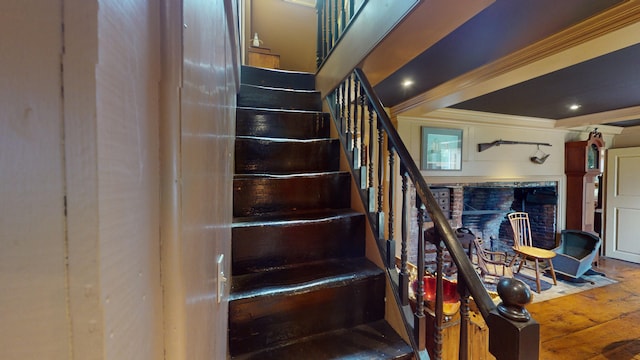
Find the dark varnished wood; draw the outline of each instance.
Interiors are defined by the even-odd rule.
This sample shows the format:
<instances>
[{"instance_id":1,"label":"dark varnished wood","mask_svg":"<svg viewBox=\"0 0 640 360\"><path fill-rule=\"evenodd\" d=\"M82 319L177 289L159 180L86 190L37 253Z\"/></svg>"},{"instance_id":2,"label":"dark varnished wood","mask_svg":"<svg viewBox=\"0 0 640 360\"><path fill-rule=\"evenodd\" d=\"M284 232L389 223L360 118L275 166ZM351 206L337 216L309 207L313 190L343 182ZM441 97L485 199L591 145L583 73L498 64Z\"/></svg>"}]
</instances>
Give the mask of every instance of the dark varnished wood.
<instances>
[{"instance_id":1,"label":"dark varnished wood","mask_svg":"<svg viewBox=\"0 0 640 360\"><path fill-rule=\"evenodd\" d=\"M350 207L350 175L345 172L331 172L301 175L285 176L258 175L254 176L246 175L234 177L234 216L248 216L264 214L272 212L286 212L300 210L323 209L337 209Z\"/></svg>"},{"instance_id":2,"label":"dark varnished wood","mask_svg":"<svg viewBox=\"0 0 640 360\"><path fill-rule=\"evenodd\" d=\"M296 214L275 219L247 218L235 222L232 229L232 250L233 256L232 273L236 275L267 270L278 267L288 267L307 262L314 262L331 259L360 257L364 256L364 240L365 220L363 214L348 210L338 210Z\"/></svg>"},{"instance_id":3,"label":"dark varnished wood","mask_svg":"<svg viewBox=\"0 0 640 360\"><path fill-rule=\"evenodd\" d=\"M347 173L337 171L339 163L338 144L329 138L329 117L319 112L319 94L311 91L272 90L270 81L256 83L266 87L243 86L238 99L240 107L237 114L236 171L234 178L234 224L232 230L232 273L229 303L229 348L232 359L403 359L412 357L411 348L385 323L385 272L365 258L365 215L351 210L350 197L351 176ZM281 72L270 72L265 78L279 77Z\"/></svg>"},{"instance_id":4,"label":"dark varnished wood","mask_svg":"<svg viewBox=\"0 0 640 360\"><path fill-rule=\"evenodd\" d=\"M295 110L318 111L322 111L322 105L319 92L308 90L275 89L266 87L242 84L237 100L237 105L241 107L246 107Z\"/></svg>"},{"instance_id":5,"label":"dark varnished wood","mask_svg":"<svg viewBox=\"0 0 640 360\"><path fill-rule=\"evenodd\" d=\"M302 72L268 69L249 66L242 66L241 73L241 83L246 84L287 89L308 90L315 90L315 78L314 74Z\"/></svg>"},{"instance_id":6,"label":"dark varnished wood","mask_svg":"<svg viewBox=\"0 0 640 360\"><path fill-rule=\"evenodd\" d=\"M412 358L411 349L384 320L374 322L347 329L342 329L307 338L302 341L278 348L256 352L233 358L239 360L274 360L295 359L318 360L334 359L355 360L388 359L403 360Z\"/></svg>"},{"instance_id":7,"label":"dark varnished wood","mask_svg":"<svg viewBox=\"0 0 640 360\"><path fill-rule=\"evenodd\" d=\"M335 171L339 170L340 151L338 139L323 139L303 140L244 137L237 137L235 144L235 174L268 174L305 173L316 171Z\"/></svg>"},{"instance_id":8,"label":"dark varnished wood","mask_svg":"<svg viewBox=\"0 0 640 360\"><path fill-rule=\"evenodd\" d=\"M384 318L384 293L385 283L383 271L364 258L359 259L339 260L310 264L292 268L274 270L234 277L229 308L230 321L234 324L229 333L231 354L257 350L287 343L292 340L328 331L355 326Z\"/></svg>"},{"instance_id":9,"label":"dark varnished wood","mask_svg":"<svg viewBox=\"0 0 640 360\"><path fill-rule=\"evenodd\" d=\"M236 136L243 136L270 137L280 138L303 139L328 138L330 133L330 121L328 113L261 109L245 108L238 108L236 112Z\"/></svg>"}]
</instances>

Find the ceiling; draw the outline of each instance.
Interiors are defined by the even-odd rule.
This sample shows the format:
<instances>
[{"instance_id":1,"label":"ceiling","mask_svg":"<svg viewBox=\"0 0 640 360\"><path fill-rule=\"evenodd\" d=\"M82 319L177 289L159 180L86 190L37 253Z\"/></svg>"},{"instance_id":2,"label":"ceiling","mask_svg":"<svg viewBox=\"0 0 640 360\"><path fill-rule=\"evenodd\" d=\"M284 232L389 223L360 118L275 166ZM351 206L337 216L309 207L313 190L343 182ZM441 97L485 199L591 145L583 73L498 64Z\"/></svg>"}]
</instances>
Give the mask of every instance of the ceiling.
<instances>
[{"instance_id":1,"label":"ceiling","mask_svg":"<svg viewBox=\"0 0 640 360\"><path fill-rule=\"evenodd\" d=\"M606 0L497 0L483 10L380 82L374 87L384 104L392 109L392 114L422 115L437 109L448 108L558 120L557 127L566 127L603 124L623 127L640 126L640 4L636 1ZM407 79L414 83L409 86L402 86ZM571 104L578 104L578 109L568 109Z\"/></svg>"}]
</instances>

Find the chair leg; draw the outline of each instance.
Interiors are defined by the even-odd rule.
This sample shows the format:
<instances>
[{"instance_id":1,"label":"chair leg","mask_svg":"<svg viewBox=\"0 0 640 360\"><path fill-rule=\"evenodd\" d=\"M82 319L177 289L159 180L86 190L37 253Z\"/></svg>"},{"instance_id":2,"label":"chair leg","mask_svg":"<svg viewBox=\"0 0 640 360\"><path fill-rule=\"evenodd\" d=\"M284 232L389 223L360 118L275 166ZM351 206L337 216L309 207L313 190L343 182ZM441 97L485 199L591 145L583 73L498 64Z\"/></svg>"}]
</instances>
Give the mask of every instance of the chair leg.
<instances>
[{"instance_id":1,"label":"chair leg","mask_svg":"<svg viewBox=\"0 0 640 360\"><path fill-rule=\"evenodd\" d=\"M552 277L555 286L556 285L557 285L555 270L554 270L552 261L550 260L552 259L549 259L547 260L549 265Z\"/></svg>"},{"instance_id":2,"label":"chair leg","mask_svg":"<svg viewBox=\"0 0 640 360\"><path fill-rule=\"evenodd\" d=\"M527 257L523 255L521 255L521 260L518 267L517 273L519 273L521 270L523 266L526 261Z\"/></svg>"},{"instance_id":3,"label":"chair leg","mask_svg":"<svg viewBox=\"0 0 640 360\"><path fill-rule=\"evenodd\" d=\"M538 293L541 293L541 287L539 275L539 260L536 258L534 259L535 263L535 267L536 285L537 289L536 289Z\"/></svg>"}]
</instances>

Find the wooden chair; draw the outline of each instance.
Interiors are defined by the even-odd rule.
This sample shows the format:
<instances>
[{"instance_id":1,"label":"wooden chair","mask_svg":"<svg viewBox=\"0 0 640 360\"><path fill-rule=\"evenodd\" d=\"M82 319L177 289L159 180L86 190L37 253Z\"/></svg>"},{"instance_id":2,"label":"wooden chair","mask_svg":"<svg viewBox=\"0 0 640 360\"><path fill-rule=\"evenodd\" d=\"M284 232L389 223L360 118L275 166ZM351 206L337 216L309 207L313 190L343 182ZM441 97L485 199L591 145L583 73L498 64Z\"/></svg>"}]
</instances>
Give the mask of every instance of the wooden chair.
<instances>
[{"instance_id":1,"label":"wooden chair","mask_svg":"<svg viewBox=\"0 0 640 360\"><path fill-rule=\"evenodd\" d=\"M540 276L539 261L547 262L552 276L554 285L557 285L556 276L551 259L556 256L555 252L533 246L532 241L531 231L528 213L524 212L515 212L507 215L512 227L514 234L514 244L513 249L517 255L510 261L510 266L514 264L517 259L520 258L520 263L517 272L518 273L527 259L532 259L535 263L535 277L537 287L536 291L540 294Z\"/></svg>"},{"instance_id":2,"label":"wooden chair","mask_svg":"<svg viewBox=\"0 0 640 360\"><path fill-rule=\"evenodd\" d=\"M481 277L487 282L487 277L491 277L495 280L501 277L513 277L513 273L505 252L496 252L490 251L484 248L483 243L481 239L476 238L474 241L476 252L478 268L479 268Z\"/></svg>"}]
</instances>

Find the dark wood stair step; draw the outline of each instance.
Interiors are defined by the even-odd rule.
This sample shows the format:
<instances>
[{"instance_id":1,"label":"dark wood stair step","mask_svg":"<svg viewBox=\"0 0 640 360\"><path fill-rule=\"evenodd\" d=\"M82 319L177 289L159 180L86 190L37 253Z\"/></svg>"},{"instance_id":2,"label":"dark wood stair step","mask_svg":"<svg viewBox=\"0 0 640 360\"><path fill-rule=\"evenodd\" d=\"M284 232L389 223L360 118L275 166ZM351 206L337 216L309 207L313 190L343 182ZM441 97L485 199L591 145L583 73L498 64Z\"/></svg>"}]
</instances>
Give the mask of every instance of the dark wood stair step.
<instances>
[{"instance_id":1,"label":"dark wood stair step","mask_svg":"<svg viewBox=\"0 0 640 360\"><path fill-rule=\"evenodd\" d=\"M340 154L339 139L315 139L309 140L287 139L278 139L259 137L236 137L235 146L235 174L272 174L305 173L317 171L339 171Z\"/></svg>"},{"instance_id":2,"label":"dark wood stair step","mask_svg":"<svg viewBox=\"0 0 640 360\"><path fill-rule=\"evenodd\" d=\"M385 320L380 320L346 329L341 329L306 338L296 342L279 347L267 349L248 354L233 357L234 360L275 360L292 359L321 360L338 359L361 360L380 359L407 360L412 358L413 353L411 348L391 327Z\"/></svg>"},{"instance_id":3,"label":"dark wood stair step","mask_svg":"<svg viewBox=\"0 0 640 360\"><path fill-rule=\"evenodd\" d=\"M241 83L262 86L268 86L288 89L309 90L315 90L315 75L311 73L272 69L260 68L248 66L242 66L241 71Z\"/></svg>"},{"instance_id":4,"label":"dark wood stair step","mask_svg":"<svg viewBox=\"0 0 640 360\"><path fill-rule=\"evenodd\" d=\"M282 213L292 211L300 211L316 209L333 209L350 208L350 174L346 172L325 172L323 173L284 175L235 175L234 180L234 190L233 213L234 217L251 216L273 213Z\"/></svg>"},{"instance_id":5,"label":"dark wood stair step","mask_svg":"<svg viewBox=\"0 0 640 360\"><path fill-rule=\"evenodd\" d=\"M278 269L232 277L232 284L229 302L229 330L230 352L234 355L280 345L309 336L342 328L352 327L384 318L385 275L383 270L364 258L345 260L332 260L283 269Z\"/></svg>"},{"instance_id":6,"label":"dark wood stair step","mask_svg":"<svg viewBox=\"0 0 640 360\"><path fill-rule=\"evenodd\" d=\"M306 262L314 262L323 260L345 258L355 258L364 256L365 224L364 214L349 210L327 210L302 213L294 213L276 218L235 218L232 230L232 274L236 275L276 268L288 267Z\"/></svg>"},{"instance_id":7,"label":"dark wood stair step","mask_svg":"<svg viewBox=\"0 0 640 360\"><path fill-rule=\"evenodd\" d=\"M284 110L256 109L257 108L238 108L236 112L236 136L277 137L283 138L300 139L326 138L330 137L330 119L328 113Z\"/></svg>"},{"instance_id":8,"label":"dark wood stair step","mask_svg":"<svg viewBox=\"0 0 640 360\"><path fill-rule=\"evenodd\" d=\"M244 107L275 109L301 110L312 111L322 111L322 105L321 98L319 92L314 90L293 90L241 84L239 93L237 99L237 106Z\"/></svg>"}]
</instances>

